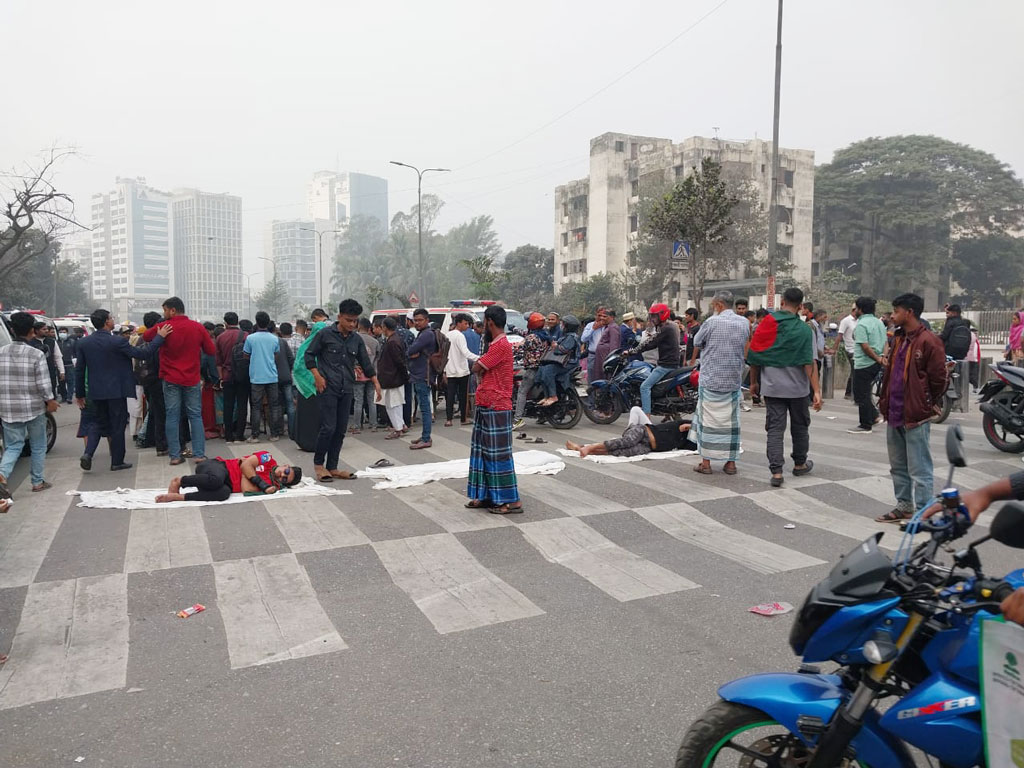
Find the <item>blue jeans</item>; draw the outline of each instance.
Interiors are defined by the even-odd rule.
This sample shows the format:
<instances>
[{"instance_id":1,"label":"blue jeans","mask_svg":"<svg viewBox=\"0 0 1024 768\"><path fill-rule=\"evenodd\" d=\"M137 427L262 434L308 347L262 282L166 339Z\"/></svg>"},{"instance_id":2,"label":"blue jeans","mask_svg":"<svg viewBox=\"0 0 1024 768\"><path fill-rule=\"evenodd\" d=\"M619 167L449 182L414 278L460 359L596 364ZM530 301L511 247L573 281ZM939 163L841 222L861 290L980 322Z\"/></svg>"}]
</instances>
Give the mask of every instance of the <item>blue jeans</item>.
<instances>
[{"instance_id":1,"label":"blue jeans","mask_svg":"<svg viewBox=\"0 0 1024 768\"><path fill-rule=\"evenodd\" d=\"M26 422L3 422L3 433L5 446L0 465L0 475L9 481L11 472L22 453L26 439L31 447L31 459L30 472L32 485L37 486L44 482L44 469L46 453L46 412Z\"/></svg>"},{"instance_id":2,"label":"blue jeans","mask_svg":"<svg viewBox=\"0 0 1024 768\"><path fill-rule=\"evenodd\" d=\"M652 408L652 390L658 382L674 369L669 367L656 366L651 372L640 388L641 402L641 407L645 414L650 415Z\"/></svg>"},{"instance_id":3,"label":"blue jeans","mask_svg":"<svg viewBox=\"0 0 1024 768\"><path fill-rule=\"evenodd\" d=\"M933 464L929 445L930 423L926 422L912 428L887 426L887 445L890 468L898 510L915 511L927 504L934 494Z\"/></svg>"},{"instance_id":4,"label":"blue jeans","mask_svg":"<svg viewBox=\"0 0 1024 768\"><path fill-rule=\"evenodd\" d=\"M166 434L169 454L172 459L181 457L182 450L179 437L179 426L183 406L187 415L192 439L192 450L195 457L205 456L205 434L202 421L201 404L201 385L185 386L162 381L164 395L166 418Z\"/></svg>"},{"instance_id":5,"label":"blue jeans","mask_svg":"<svg viewBox=\"0 0 1024 768\"><path fill-rule=\"evenodd\" d=\"M432 404L431 389L427 381L418 379L413 381L413 385L418 403L421 421L423 426L420 441L426 442L431 440L432 415L433 411Z\"/></svg>"},{"instance_id":6,"label":"blue jeans","mask_svg":"<svg viewBox=\"0 0 1024 768\"><path fill-rule=\"evenodd\" d=\"M563 390L568 390L571 385L571 381L569 377L574 369L557 363L546 363L539 366L535 379L535 381L540 383L543 388L546 397L558 397L557 386L561 383Z\"/></svg>"}]
</instances>

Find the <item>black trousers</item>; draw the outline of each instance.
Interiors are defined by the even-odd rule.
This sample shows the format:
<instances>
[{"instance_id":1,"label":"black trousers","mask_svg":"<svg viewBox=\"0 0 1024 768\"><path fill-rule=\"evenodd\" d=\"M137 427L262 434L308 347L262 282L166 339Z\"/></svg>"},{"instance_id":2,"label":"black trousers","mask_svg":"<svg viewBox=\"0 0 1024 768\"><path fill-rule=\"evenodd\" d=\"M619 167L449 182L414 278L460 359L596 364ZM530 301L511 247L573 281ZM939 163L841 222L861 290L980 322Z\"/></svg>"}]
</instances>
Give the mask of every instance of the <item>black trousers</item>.
<instances>
[{"instance_id":1,"label":"black trousers","mask_svg":"<svg viewBox=\"0 0 1024 768\"><path fill-rule=\"evenodd\" d=\"M854 363L853 364L854 357L852 353L846 351L844 346L844 354L848 360L850 373L846 385L845 396L852 396L852 394Z\"/></svg>"},{"instance_id":2,"label":"black trousers","mask_svg":"<svg viewBox=\"0 0 1024 768\"><path fill-rule=\"evenodd\" d=\"M403 407L403 413L404 423L408 426L412 425L413 410L414 406L413 390L411 380L404 385L405 403Z\"/></svg>"},{"instance_id":3,"label":"black trousers","mask_svg":"<svg viewBox=\"0 0 1024 768\"><path fill-rule=\"evenodd\" d=\"M454 407L457 396L458 398L460 416L463 422L467 421L468 405L468 392L469 376L457 377L449 377L447 379L445 404L446 414L446 420L450 422L453 418Z\"/></svg>"},{"instance_id":4,"label":"black trousers","mask_svg":"<svg viewBox=\"0 0 1024 768\"><path fill-rule=\"evenodd\" d=\"M250 386L248 382L223 381L222 386L224 401L223 409L224 417L225 439L231 441L244 439L250 398Z\"/></svg>"},{"instance_id":5,"label":"black trousers","mask_svg":"<svg viewBox=\"0 0 1024 768\"><path fill-rule=\"evenodd\" d=\"M224 463L215 459L207 459L196 464L194 474L182 476L181 481L182 487L194 487L198 490L184 494L186 500L193 501L224 501L231 495L232 491L228 470Z\"/></svg>"},{"instance_id":6,"label":"black trousers","mask_svg":"<svg viewBox=\"0 0 1024 768\"><path fill-rule=\"evenodd\" d=\"M793 448L791 456L795 467L806 463L809 450L809 429L810 421L809 404L807 398L786 398L764 397L766 410L767 456L772 474L781 474L785 462L784 453L784 439L788 416Z\"/></svg>"},{"instance_id":7,"label":"black trousers","mask_svg":"<svg viewBox=\"0 0 1024 768\"><path fill-rule=\"evenodd\" d=\"M867 429L872 427L879 414L872 402L871 391L874 380L880 369L880 365L876 363L866 368L854 369L853 394L855 401L859 408L859 422L861 427Z\"/></svg>"},{"instance_id":8,"label":"black trousers","mask_svg":"<svg viewBox=\"0 0 1024 768\"><path fill-rule=\"evenodd\" d=\"M153 443L158 451L168 451L166 432L166 413L162 383L159 379L150 384L143 387L149 410L146 434L148 441Z\"/></svg>"},{"instance_id":9,"label":"black trousers","mask_svg":"<svg viewBox=\"0 0 1024 768\"><path fill-rule=\"evenodd\" d=\"M96 412L96 422L89 428L85 453L91 457L95 453L103 433L109 435L109 441L112 465L123 464L126 450L125 431L129 418L125 397L115 399L98 399L93 401Z\"/></svg>"},{"instance_id":10,"label":"black trousers","mask_svg":"<svg viewBox=\"0 0 1024 768\"><path fill-rule=\"evenodd\" d=\"M321 422L314 453L314 466L323 466L328 470L337 470L340 452L345 437L352 408L353 392L337 393L329 388L317 396Z\"/></svg>"}]
</instances>

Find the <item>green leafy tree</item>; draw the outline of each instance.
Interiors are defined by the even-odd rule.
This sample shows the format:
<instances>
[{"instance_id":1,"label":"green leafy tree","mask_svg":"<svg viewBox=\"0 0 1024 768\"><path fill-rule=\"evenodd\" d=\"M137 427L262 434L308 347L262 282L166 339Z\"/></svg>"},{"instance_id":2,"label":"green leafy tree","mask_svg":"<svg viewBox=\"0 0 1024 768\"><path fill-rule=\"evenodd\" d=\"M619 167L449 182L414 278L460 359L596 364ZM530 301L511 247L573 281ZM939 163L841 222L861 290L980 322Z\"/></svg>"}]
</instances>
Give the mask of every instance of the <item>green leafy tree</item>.
<instances>
[{"instance_id":1,"label":"green leafy tree","mask_svg":"<svg viewBox=\"0 0 1024 768\"><path fill-rule=\"evenodd\" d=\"M647 233L657 241L664 243L679 241L689 243L690 251L686 259L686 276L691 302L700 307L707 279L728 267L730 255L713 248L726 240L729 228L733 223L732 212L738 201L721 175L721 165L710 158L704 158L701 165L652 205L647 214L645 225Z\"/></svg>"},{"instance_id":2,"label":"green leafy tree","mask_svg":"<svg viewBox=\"0 0 1024 768\"><path fill-rule=\"evenodd\" d=\"M496 285L497 296L509 306L525 312L536 311L543 311L554 303L554 250L527 244L520 246L505 255Z\"/></svg>"},{"instance_id":3,"label":"green leafy tree","mask_svg":"<svg viewBox=\"0 0 1024 768\"><path fill-rule=\"evenodd\" d=\"M446 257L431 264L431 269L435 272L438 297L442 299L469 298L498 299L496 284L500 278L500 270L495 267L501 255L501 246L490 215L481 215L451 229L444 237L444 244L441 251Z\"/></svg>"},{"instance_id":4,"label":"green leafy tree","mask_svg":"<svg viewBox=\"0 0 1024 768\"><path fill-rule=\"evenodd\" d=\"M23 247L35 254L31 260L23 261L8 273L0 283L0 299L5 307L25 307L42 309L52 316L59 316L71 312L88 310L88 299L86 290L87 280L76 263L59 259L61 243L49 240L41 231L33 230L22 235L20 241Z\"/></svg>"},{"instance_id":5,"label":"green leafy tree","mask_svg":"<svg viewBox=\"0 0 1024 768\"><path fill-rule=\"evenodd\" d=\"M933 136L912 135L865 139L836 152L832 162L818 168L815 181L816 216L822 256L827 257L831 241L857 244L861 248L859 292L874 295L943 286L944 267L949 267L952 243L1013 231L1024 223L1024 187L1008 166L986 152Z\"/></svg>"},{"instance_id":6,"label":"green leafy tree","mask_svg":"<svg viewBox=\"0 0 1024 768\"><path fill-rule=\"evenodd\" d=\"M286 285L280 279L275 268L271 279L260 293L254 299L255 309L266 311L272 319L277 320L288 317L293 309L293 305L289 297Z\"/></svg>"},{"instance_id":7,"label":"green leafy tree","mask_svg":"<svg viewBox=\"0 0 1024 768\"><path fill-rule=\"evenodd\" d=\"M581 318L592 316L598 307L622 308L625 302L619 283L613 274L600 273L581 281L564 283L554 301L553 309L563 315L571 313Z\"/></svg>"},{"instance_id":8,"label":"green leafy tree","mask_svg":"<svg viewBox=\"0 0 1024 768\"><path fill-rule=\"evenodd\" d=\"M968 308L974 310L999 309L1019 305L1024 291L1024 239L1000 233L983 237L959 239L954 242L951 264L951 275L960 289L957 300Z\"/></svg>"}]
</instances>

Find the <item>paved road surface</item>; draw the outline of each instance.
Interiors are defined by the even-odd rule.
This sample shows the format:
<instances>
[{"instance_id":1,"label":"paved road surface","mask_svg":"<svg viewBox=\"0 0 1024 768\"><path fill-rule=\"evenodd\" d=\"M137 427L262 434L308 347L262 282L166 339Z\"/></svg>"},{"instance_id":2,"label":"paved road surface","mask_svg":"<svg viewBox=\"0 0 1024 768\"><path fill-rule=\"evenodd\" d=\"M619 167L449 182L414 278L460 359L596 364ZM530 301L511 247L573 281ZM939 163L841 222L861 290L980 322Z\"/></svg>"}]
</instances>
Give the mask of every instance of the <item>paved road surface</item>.
<instances>
[{"instance_id":1,"label":"paved road surface","mask_svg":"<svg viewBox=\"0 0 1024 768\"><path fill-rule=\"evenodd\" d=\"M79 444L67 412L46 472L55 489L31 495L23 460L12 478L17 504L0 522L0 652L11 656L0 672L0 766L61 766L82 755L85 766L551 766L668 766L688 722L714 700L717 685L745 673L796 667L786 642L791 617L760 618L745 609L766 599L798 603L838 556L881 527L871 519L892 506L883 435L848 436L855 411L840 401L813 418L814 474L771 490L766 469L762 411L743 414L745 454L736 477L691 472L692 459L605 466L570 458L559 475L522 477L526 514L504 518L462 508L464 481L377 492L368 480L345 483L352 496L158 511L79 509L66 490L163 486L174 471L151 451L128 455L135 469L111 475L101 454L88 475L78 469ZM341 458L356 470L384 455L401 464L466 457L469 428L437 428L433 450L414 452L380 432L348 439ZM976 413L963 418L971 463L959 481L970 488L1021 467L1019 460L987 446ZM622 429L583 423L570 433L532 427L548 443L518 446L554 451L565 439L602 440ZM1019 565L1020 556L993 543L983 553L992 573ZM311 457L282 440L274 454L310 469ZM206 612L181 621L173 612L199 601ZM940 468L945 427L938 427L932 441ZM210 454L229 450L216 440Z\"/></svg>"}]
</instances>

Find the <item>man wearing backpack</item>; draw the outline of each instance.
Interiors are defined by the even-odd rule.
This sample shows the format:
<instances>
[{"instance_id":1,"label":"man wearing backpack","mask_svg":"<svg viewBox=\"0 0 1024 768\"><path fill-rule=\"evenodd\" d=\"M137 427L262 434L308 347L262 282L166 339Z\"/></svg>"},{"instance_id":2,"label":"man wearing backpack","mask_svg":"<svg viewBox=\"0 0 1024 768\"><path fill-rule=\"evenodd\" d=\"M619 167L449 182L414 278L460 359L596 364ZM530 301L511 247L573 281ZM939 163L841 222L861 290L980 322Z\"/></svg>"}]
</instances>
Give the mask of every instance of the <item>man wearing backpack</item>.
<instances>
[{"instance_id":1,"label":"man wearing backpack","mask_svg":"<svg viewBox=\"0 0 1024 768\"><path fill-rule=\"evenodd\" d=\"M244 440L250 392L249 388L248 367L242 348L246 335L239 327L237 313L230 311L224 314L225 330L215 340L217 366L221 381L224 398L224 429L226 443L232 443ZM237 345L244 364L236 372L234 364L234 349Z\"/></svg>"},{"instance_id":2,"label":"man wearing backpack","mask_svg":"<svg viewBox=\"0 0 1024 768\"><path fill-rule=\"evenodd\" d=\"M432 447L431 434L433 408L429 380L429 357L437 351L437 343L435 333L429 325L429 313L422 307L416 309L413 314L413 324L419 334L408 348L409 368L413 389L418 402L422 424L422 435L409 446L414 450Z\"/></svg>"},{"instance_id":3,"label":"man wearing backpack","mask_svg":"<svg viewBox=\"0 0 1024 768\"><path fill-rule=\"evenodd\" d=\"M946 308L946 320L940 336L943 342L946 355L958 361L965 359L970 349L971 339L970 325L967 320L962 317L962 310L960 304L948 304Z\"/></svg>"}]
</instances>

